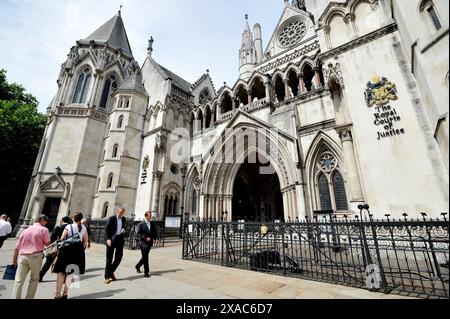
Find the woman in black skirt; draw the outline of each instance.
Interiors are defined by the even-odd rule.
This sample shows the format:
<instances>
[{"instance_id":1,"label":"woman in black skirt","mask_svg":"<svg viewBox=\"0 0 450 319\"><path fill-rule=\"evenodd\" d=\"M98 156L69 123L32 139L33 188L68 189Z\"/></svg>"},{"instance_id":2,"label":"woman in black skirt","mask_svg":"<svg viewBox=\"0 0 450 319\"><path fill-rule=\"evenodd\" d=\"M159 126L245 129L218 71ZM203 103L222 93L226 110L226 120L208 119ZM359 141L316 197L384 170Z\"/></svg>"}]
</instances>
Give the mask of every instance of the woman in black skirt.
<instances>
[{"instance_id":1,"label":"woman in black skirt","mask_svg":"<svg viewBox=\"0 0 450 319\"><path fill-rule=\"evenodd\" d=\"M55 299L67 299L69 288L73 280L75 275L83 275L85 272L85 249L88 244L88 236L86 227L80 223L84 216L80 213L75 213L72 218L74 223L66 227L61 237L62 241L77 235L78 233L82 241L74 243L59 250L57 260L54 267L53 272L57 274L56 291ZM61 294L62 286L65 285L63 294Z\"/></svg>"}]
</instances>

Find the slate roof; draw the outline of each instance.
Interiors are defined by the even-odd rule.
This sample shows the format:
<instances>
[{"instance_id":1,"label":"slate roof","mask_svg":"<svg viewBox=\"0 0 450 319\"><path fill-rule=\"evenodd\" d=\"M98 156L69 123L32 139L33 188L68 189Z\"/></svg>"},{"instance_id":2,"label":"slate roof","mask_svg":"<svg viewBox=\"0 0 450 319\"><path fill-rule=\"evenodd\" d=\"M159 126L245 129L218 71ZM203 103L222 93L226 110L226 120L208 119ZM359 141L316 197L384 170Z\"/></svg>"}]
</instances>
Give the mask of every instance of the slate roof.
<instances>
[{"instance_id":1,"label":"slate roof","mask_svg":"<svg viewBox=\"0 0 450 319\"><path fill-rule=\"evenodd\" d=\"M124 51L132 55L132 51L129 42L123 21L120 14L117 14L109 20L85 39L89 41L93 40L99 42L107 42L120 48Z\"/></svg>"}]
</instances>

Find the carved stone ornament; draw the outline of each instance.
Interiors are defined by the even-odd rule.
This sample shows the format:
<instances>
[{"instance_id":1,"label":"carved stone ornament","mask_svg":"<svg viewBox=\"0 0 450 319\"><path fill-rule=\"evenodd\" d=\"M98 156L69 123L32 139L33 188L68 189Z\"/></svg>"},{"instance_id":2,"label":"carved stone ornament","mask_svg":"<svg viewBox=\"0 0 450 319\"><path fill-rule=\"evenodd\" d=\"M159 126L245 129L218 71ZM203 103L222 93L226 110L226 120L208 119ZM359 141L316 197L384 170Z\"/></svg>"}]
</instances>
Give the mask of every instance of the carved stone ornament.
<instances>
[{"instance_id":1,"label":"carved stone ornament","mask_svg":"<svg viewBox=\"0 0 450 319\"><path fill-rule=\"evenodd\" d=\"M365 93L365 98L368 106L370 107L376 105L382 106L390 102L398 99L396 85L392 82L391 82L385 77L380 78L378 75L375 75L370 82L367 83L367 87Z\"/></svg>"},{"instance_id":2,"label":"carved stone ornament","mask_svg":"<svg viewBox=\"0 0 450 319\"><path fill-rule=\"evenodd\" d=\"M163 132L159 132L156 134L156 138L155 151L159 151L164 149L166 145L167 139L167 137L165 133Z\"/></svg>"},{"instance_id":3,"label":"carved stone ornament","mask_svg":"<svg viewBox=\"0 0 450 319\"><path fill-rule=\"evenodd\" d=\"M323 72L325 84L329 89L332 82L333 81L337 82L342 88L344 86L341 68L339 63L337 62L334 63L334 65L331 61L328 65L328 67L324 68L324 72Z\"/></svg>"},{"instance_id":4,"label":"carved stone ornament","mask_svg":"<svg viewBox=\"0 0 450 319\"><path fill-rule=\"evenodd\" d=\"M202 179L201 181L200 177L196 177L193 184L195 190L198 191L199 191L202 185Z\"/></svg>"},{"instance_id":5,"label":"carved stone ornament","mask_svg":"<svg viewBox=\"0 0 450 319\"><path fill-rule=\"evenodd\" d=\"M149 168L150 160L148 155L146 156L145 156L142 167L143 170L147 170Z\"/></svg>"}]
</instances>

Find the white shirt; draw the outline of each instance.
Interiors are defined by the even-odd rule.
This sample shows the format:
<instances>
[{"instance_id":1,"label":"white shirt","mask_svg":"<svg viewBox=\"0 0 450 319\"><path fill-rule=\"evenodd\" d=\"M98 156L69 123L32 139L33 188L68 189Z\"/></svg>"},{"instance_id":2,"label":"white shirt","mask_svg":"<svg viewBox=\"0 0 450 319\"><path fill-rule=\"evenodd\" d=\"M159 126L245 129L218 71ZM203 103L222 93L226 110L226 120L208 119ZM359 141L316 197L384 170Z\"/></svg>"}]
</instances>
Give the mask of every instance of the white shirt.
<instances>
[{"instance_id":1,"label":"white shirt","mask_svg":"<svg viewBox=\"0 0 450 319\"><path fill-rule=\"evenodd\" d=\"M1 219L0 220L0 237L3 237L9 235L12 231L12 227L10 223Z\"/></svg>"},{"instance_id":2,"label":"white shirt","mask_svg":"<svg viewBox=\"0 0 450 319\"><path fill-rule=\"evenodd\" d=\"M120 235L122 231L122 220L121 218L117 218L117 224L116 235Z\"/></svg>"},{"instance_id":3,"label":"white shirt","mask_svg":"<svg viewBox=\"0 0 450 319\"><path fill-rule=\"evenodd\" d=\"M78 226L77 224L70 224L72 225L67 225L64 229L68 231L68 235L67 238L69 238L73 236L75 234L79 233L81 238L83 239L84 236L87 232L86 226L82 225L82 229L83 230L79 231ZM73 229L73 233L72 235L72 231Z\"/></svg>"}]
</instances>

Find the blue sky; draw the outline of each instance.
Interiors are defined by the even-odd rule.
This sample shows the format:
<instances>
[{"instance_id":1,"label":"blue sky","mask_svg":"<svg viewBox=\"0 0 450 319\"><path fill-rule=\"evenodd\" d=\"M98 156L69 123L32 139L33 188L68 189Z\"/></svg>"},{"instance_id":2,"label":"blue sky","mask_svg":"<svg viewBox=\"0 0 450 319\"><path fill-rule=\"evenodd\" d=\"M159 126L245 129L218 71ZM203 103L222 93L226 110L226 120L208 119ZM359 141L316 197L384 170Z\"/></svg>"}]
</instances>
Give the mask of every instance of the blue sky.
<instances>
[{"instance_id":1,"label":"blue sky","mask_svg":"<svg viewBox=\"0 0 450 319\"><path fill-rule=\"evenodd\" d=\"M258 21L262 27L264 46L266 46L284 9L284 0L100 0L0 0L0 68L5 68L8 72L8 80L24 85L28 91L37 97L40 102L39 110L44 113L56 90L56 82L60 67L76 40L86 37L116 13L123 3L122 15L135 58L141 65L145 59L148 37L153 36L155 40L153 57L160 63L189 81L194 83L208 68L217 89L225 82L232 84L236 81L238 73L238 53L241 43L245 13L249 14L251 26Z\"/></svg>"}]
</instances>

